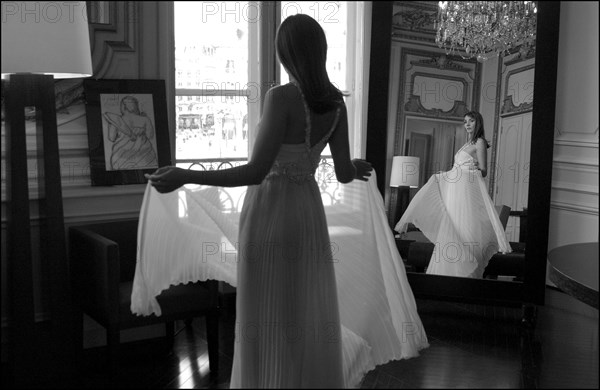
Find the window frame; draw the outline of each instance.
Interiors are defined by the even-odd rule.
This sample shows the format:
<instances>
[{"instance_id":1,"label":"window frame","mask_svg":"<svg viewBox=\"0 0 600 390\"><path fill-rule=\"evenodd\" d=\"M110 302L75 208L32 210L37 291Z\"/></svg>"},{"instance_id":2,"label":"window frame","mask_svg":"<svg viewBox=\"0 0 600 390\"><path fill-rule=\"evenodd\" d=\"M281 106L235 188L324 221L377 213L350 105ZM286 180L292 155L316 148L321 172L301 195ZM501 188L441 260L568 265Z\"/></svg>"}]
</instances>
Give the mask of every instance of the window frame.
<instances>
[{"instance_id":1,"label":"window frame","mask_svg":"<svg viewBox=\"0 0 600 390\"><path fill-rule=\"evenodd\" d=\"M262 2L250 1L252 7L258 7L261 16L257 22L250 22L248 28L249 39L248 68L248 89L215 89L181 88L176 85L176 75L178 71L175 65L175 56L172 52L174 95L172 101L175 126L177 114L177 102L180 96L212 96L216 97L241 96L248 98L248 159L250 158L256 137L256 131L265 95L268 89L280 83L280 64L276 56L274 45L268 42L274 42L277 29L281 21L281 1L266 1ZM364 158L366 151L366 135L370 38L371 16L371 3L363 2L347 2L347 21L348 25L346 39L347 61L346 84L348 88L345 92L350 94L346 99L348 118L351 156L355 158ZM213 163L215 160L236 162L244 158L176 159L176 146L173 146L173 160L175 164L186 164L190 166L204 161ZM252 95L261 97L258 99L251 99ZM176 133L172 137L176 144ZM253 87L259 92L253 94ZM173 27L175 22L173 14Z\"/></svg>"}]
</instances>

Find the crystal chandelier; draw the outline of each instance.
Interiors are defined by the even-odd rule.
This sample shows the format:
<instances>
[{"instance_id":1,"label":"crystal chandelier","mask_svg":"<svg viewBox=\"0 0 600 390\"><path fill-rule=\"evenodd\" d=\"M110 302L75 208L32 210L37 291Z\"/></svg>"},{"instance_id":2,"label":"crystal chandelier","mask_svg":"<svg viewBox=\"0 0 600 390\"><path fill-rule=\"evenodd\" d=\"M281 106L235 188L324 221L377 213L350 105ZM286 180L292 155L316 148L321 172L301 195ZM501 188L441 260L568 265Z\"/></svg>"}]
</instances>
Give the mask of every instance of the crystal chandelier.
<instances>
[{"instance_id":1,"label":"crystal chandelier","mask_svg":"<svg viewBox=\"0 0 600 390\"><path fill-rule=\"evenodd\" d=\"M536 19L537 11L536 2L530 1L440 1L436 27L437 31L436 42L440 48L445 48L447 54L457 52L464 58L475 58L480 62L509 51L511 49L519 46L528 47L535 43L536 31Z\"/></svg>"}]
</instances>

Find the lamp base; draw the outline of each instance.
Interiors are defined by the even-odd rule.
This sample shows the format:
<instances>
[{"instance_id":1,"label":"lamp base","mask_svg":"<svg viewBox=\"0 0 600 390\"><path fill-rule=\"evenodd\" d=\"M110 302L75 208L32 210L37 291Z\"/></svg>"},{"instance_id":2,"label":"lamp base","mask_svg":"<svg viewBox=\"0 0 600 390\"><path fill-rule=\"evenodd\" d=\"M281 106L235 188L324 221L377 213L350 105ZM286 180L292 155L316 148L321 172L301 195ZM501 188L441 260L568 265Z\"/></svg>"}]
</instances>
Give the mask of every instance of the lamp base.
<instances>
[{"instance_id":1,"label":"lamp base","mask_svg":"<svg viewBox=\"0 0 600 390\"><path fill-rule=\"evenodd\" d=\"M398 186L397 189L397 197L396 210L394 222L394 226L392 228L397 224L404 214L408 206L409 202L409 197L410 187L406 186Z\"/></svg>"},{"instance_id":2,"label":"lamp base","mask_svg":"<svg viewBox=\"0 0 600 390\"><path fill-rule=\"evenodd\" d=\"M7 229L10 319L9 347L11 375L15 385L19 387L47 383L53 379L64 378L65 372L73 367L72 339L76 330L70 294L62 198L60 163L56 117L54 79L51 75L17 74L10 76L5 89L6 157ZM45 325L35 320L40 313L34 302L34 292L38 289L44 289L39 293L49 299L44 311L49 318ZM27 134L25 112L28 107L35 107L36 126L33 134ZM34 278L34 263L41 263L41 273L46 273L48 284L42 283L41 276ZM33 184L31 178L37 178L37 186ZM32 166L37 167L35 172L30 171Z\"/></svg>"}]
</instances>

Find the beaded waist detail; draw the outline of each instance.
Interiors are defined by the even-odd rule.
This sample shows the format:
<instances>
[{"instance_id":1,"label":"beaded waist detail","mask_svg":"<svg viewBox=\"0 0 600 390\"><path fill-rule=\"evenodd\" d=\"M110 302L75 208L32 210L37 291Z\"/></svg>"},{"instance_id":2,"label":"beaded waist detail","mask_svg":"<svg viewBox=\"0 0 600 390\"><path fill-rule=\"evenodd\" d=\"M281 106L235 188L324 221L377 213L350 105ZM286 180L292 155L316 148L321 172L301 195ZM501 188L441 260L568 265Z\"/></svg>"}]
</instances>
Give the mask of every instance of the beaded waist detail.
<instances>
[{"instance_id":1,"label":"beaded waist detail","mask_svg":"<svg viewBox=\"0 0 600 390\"><path fill-rule=\"evenodd\" d=\"M477 170L477 164L473 161L462 161L464 162L455 163L453 164L453 168L457 169L468 170Z\"/></svg>"},{"instance_id":2,"label":"beaded waist detail","mask_svg":"<svg viewBox=\"0 0 600 390\"><path fill-rule=\"evenodd\" d=\"M297 163L292 162L288 163L282 163L276 162L273 166L271 170L264 179L266 180L283 177L294 183L301 184L314 179L314 172L306 168Z\"/></svg>"}]
</instances>

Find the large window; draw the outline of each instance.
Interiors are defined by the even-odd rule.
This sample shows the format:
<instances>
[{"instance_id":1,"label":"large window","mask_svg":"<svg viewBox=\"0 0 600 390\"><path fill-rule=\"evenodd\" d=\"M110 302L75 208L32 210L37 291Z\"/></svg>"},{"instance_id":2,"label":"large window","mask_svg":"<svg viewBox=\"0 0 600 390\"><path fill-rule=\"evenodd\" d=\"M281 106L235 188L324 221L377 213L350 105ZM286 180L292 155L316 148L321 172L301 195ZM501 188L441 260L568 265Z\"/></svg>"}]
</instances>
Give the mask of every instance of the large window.
<instances>
[{"instance_id":1,"label":"large window","mask_svg":"<svg viewBox=\"0 0 600 390\"><path fill-rule=\"evenodd\" d=\"M328 46L326 69L331 82L339 89L345 93L348 93L346 74L347 62L347 32L348 28L347 17L347 2L304 2L282 1L280 10L281 22L288 17L299 13L308 15L318 21L325 33ZM282 84L289 82L289 77L281 65L280 70ZM323 152L324 157L331 155L328 144Z\"/></svg>"},{"instance_id":2,"label":"large window","mask_svg":"<svg viewBox=\"0 0 600 390\"><path fill-rule=\"evenodd\" d=\"M257 59L257 52L251 49L250 31L257 23L252 23L253 13L257 12L257 7L250 2L175 2L174 8L175 20L176 117L176 161L181 162L189 162L201 160L230 160L247 159L248 155L249 104L257 101L256 88L251 88L249 63Z\"/></svg>"},{"instance_id":3,"label":"large window","mask_svg":"<svg viewBox=\"0 0 600 390\"><path fill-rule=\"evenodd\" d=\"M327 62L326 67L330 80L338 89L348 92L346 76L347 60L347 32L348 28L347 17L348 6L346 2L300 2L282 1L280 13L282 22L288 17L300 13L305 14L310 16L319 22L325 33L328 45ZM282 83L286 83L290 81L287 74L281 67L281 77Z\"/></svg>"},{"instance_id":4,"label":"large window","mask_svg":"<svg viewBox=\"0 0 600 390\"><path fill-rule=\"evenodd\" d=\"M259 80L259 75L266 72L261 66L277 63L273 40L276 23L293 14L304 13L316 19L324 29L328 43L328 55L327 68L330 79L339 89L349 94L346 100L352 157L364 157L364 137L366 118L366 106L368 63L368 37L370 33L370 5L366 2L237 2L174 2L175 27L176 137L175 159L178 166L195 169L221 169L245 163L248 159L259 119L260 98L269 86ZM323 152L323 160L317 175L327 205L335 202L335 191L329 184L336 182L328 147ZM275 84L287 83L290 79L281 67ZM274 7L274 13L266 11L267 6Z\"/></svg>"},{"instance_id":5,"label":"large window","mask_svg":"<svg viewBox=\"0 0 600 390\"><path fill-rule=\"evenodd\" d=\"M366 119L368 88L368 78L369 66L371 2L328 2L281 2L280 14L282 20L291 15L299 13L307 14L317 20L325 31L328 44L327 69L331 82L348 95L345 100L347 106L351 155L355 157L364 157L366 150ZM287 74L281 69L281 78L283 83L288 82ZM329 153L328 147L323 153Z\"/></svg>"}]
</instances>

